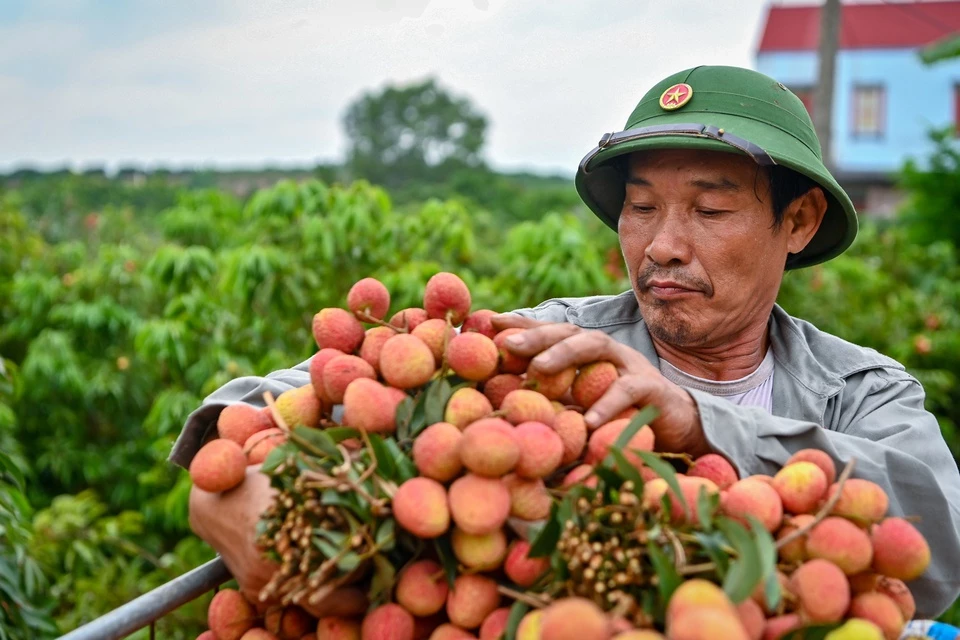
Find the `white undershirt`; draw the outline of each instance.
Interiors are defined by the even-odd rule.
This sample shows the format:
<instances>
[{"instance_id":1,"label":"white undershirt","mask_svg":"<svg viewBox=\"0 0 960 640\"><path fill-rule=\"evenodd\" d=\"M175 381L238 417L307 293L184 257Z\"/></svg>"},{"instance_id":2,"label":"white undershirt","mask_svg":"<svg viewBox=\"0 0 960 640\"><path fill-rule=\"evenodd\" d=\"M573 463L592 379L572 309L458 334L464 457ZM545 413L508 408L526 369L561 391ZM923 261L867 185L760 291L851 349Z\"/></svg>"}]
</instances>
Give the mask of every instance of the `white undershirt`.
<instances>
[{"instance_id":1,"label":"white undershirt","mask_svg":"<svg viewBox=\"0 0 960 640\"><path fill-rule=\"evenodd\" d=\"M772 407L774 364L772 350L768 349L764 358L756 370L741 379L726 381L715 381L691 375L677 368L664 359L660 358L660 370L664 377L679 386L690 389L702 391L725 399L737 405L761 407L772 414Z\"/></svg>"}]
</instances>

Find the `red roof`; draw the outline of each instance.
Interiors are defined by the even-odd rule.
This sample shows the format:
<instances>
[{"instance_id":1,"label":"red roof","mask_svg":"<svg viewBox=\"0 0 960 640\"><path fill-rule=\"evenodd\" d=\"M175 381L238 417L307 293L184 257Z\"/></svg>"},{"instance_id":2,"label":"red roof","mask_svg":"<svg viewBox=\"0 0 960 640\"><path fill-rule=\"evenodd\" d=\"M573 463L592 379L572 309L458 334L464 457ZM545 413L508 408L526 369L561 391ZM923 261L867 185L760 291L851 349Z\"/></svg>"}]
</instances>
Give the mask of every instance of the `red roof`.
<instances>
[{"instance_id":1,"label":"red roof","mask_svg":"<svg viewBox=\"0 0 960 640\"><path fill-rule=\"evenodd\" d=\"M917 1L843 5L841 12L840 49L889 48L913 48L923 46L960 30L960 1ZM769 9L758 52L816 50L819 38L820 6L773 6Z\"/></svg>"}]
</instances>

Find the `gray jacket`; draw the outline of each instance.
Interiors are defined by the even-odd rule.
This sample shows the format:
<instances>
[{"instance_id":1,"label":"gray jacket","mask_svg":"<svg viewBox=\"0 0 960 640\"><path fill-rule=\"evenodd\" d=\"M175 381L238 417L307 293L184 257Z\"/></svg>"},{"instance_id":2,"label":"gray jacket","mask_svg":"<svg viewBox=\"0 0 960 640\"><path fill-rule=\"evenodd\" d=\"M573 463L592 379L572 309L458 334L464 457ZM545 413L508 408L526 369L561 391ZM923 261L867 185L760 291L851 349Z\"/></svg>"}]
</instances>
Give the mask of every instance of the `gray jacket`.
<instances>
[{"instance_id":1,"label":"gray jacket","mask_svg":"<svg viewBox=\"0 0 960 640\"><path fill-rule=\"evenodd\" d=\"M870 349L860 347L823 332L775 307L768 326L775 363L773 402L774 416L757 407L742 407L700 391L689 390L698 405L705 434L712 448L734 462L742 478L754 474L774 474L797 449L816 448L828 452L840 469L850 458L856 458L855 476L878 482L888 493L891 514L920 517L916 525L930 544L933 562L923 577L910 585L916 599L919 616L933 617L943 612L960 593L960 474L933 415L924 409L924 392L919 382L898 363ZM657 367L660 362L631 290L620 295L548 300L535 308L516 312L542 321L571 323L587 329L597 329L640 352ZM171 461L186 466L225 405L242 401L262 406L262 393L270 389L275 395L289 388L309 384L309 360L292 369L270 373L266 378L248 377L235 379L209 396L190 417L171 454Z\"/></svg>"}]
</instances>

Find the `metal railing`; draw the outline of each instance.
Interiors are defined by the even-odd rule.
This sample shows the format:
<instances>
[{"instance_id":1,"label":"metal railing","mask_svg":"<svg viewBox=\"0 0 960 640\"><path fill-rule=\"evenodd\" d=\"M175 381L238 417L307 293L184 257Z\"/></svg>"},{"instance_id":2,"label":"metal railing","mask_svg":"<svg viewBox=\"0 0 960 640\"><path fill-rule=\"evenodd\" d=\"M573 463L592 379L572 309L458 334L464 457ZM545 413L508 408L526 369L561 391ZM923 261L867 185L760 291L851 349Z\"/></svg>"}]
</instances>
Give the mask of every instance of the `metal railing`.
<instances>
[{"instance_id":1,"label":"metal railing","mask_svg":"<svg viewBox=\"0 0 960 640\"><path fill-rule=\"evenodd\" d=\"M222 560L218 557L176 578L87 624L61 636L60 640L118 640L138 630L150 626L150 639L155 637L154 623L164 615L218 587L232 578Z\"/></svg>"}]
</instances>

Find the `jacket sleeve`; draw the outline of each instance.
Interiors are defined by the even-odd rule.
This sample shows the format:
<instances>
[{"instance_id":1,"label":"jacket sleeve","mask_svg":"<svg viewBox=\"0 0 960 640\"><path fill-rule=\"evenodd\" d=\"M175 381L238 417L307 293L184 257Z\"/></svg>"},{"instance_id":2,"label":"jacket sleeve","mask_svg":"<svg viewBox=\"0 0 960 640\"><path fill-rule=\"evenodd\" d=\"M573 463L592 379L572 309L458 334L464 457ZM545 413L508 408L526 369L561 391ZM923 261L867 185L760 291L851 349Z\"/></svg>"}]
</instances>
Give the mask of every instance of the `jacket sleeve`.
<instances>
[{"instance_id":1,"label":"jacket sleeve","mask_svg":"<svg viewBox=\"0 0 960 640\"><path fill-rule=\"evenodd\" d=\"M834 411L835 420L825 428L813 423L774 416L757 407L742 407L698 391L690 391L698 405L705 434L712 448L733 462L743 477L757 473L774 474L796 450L815 447L827 452L841 468L851 459L856 458L854 475L874 482L883 487L890 499L889 514L918 517L915 524L928 542L931 550L931 563L925 575L909 584L916 600L918 617L934 618L948 608L960 591L960 473L940 431L936 418L924 408L924 393L920 383L906 373L887 370L870 370L848 380Z\"/></svg>"},{"instance_id":2,"label":"jacket sleeve","mask_svg":"<svg viewBox=\"0 0 960 640\"><path fill-rule=\"evenodd\" d=\"M205 442L211 434L211 427L214 427L221 411L228 405L243 402L259 407L264 407L263 394L269 390L275 397L289 389L303 386L311 383L309 372L310 358L291 369L283 369L270 373L266 377L248 376L232 380L209 395L202 403L188 418L172 449L169 460L182 467L187 468L194 455Z\"/></svg>"}]
</instances>

